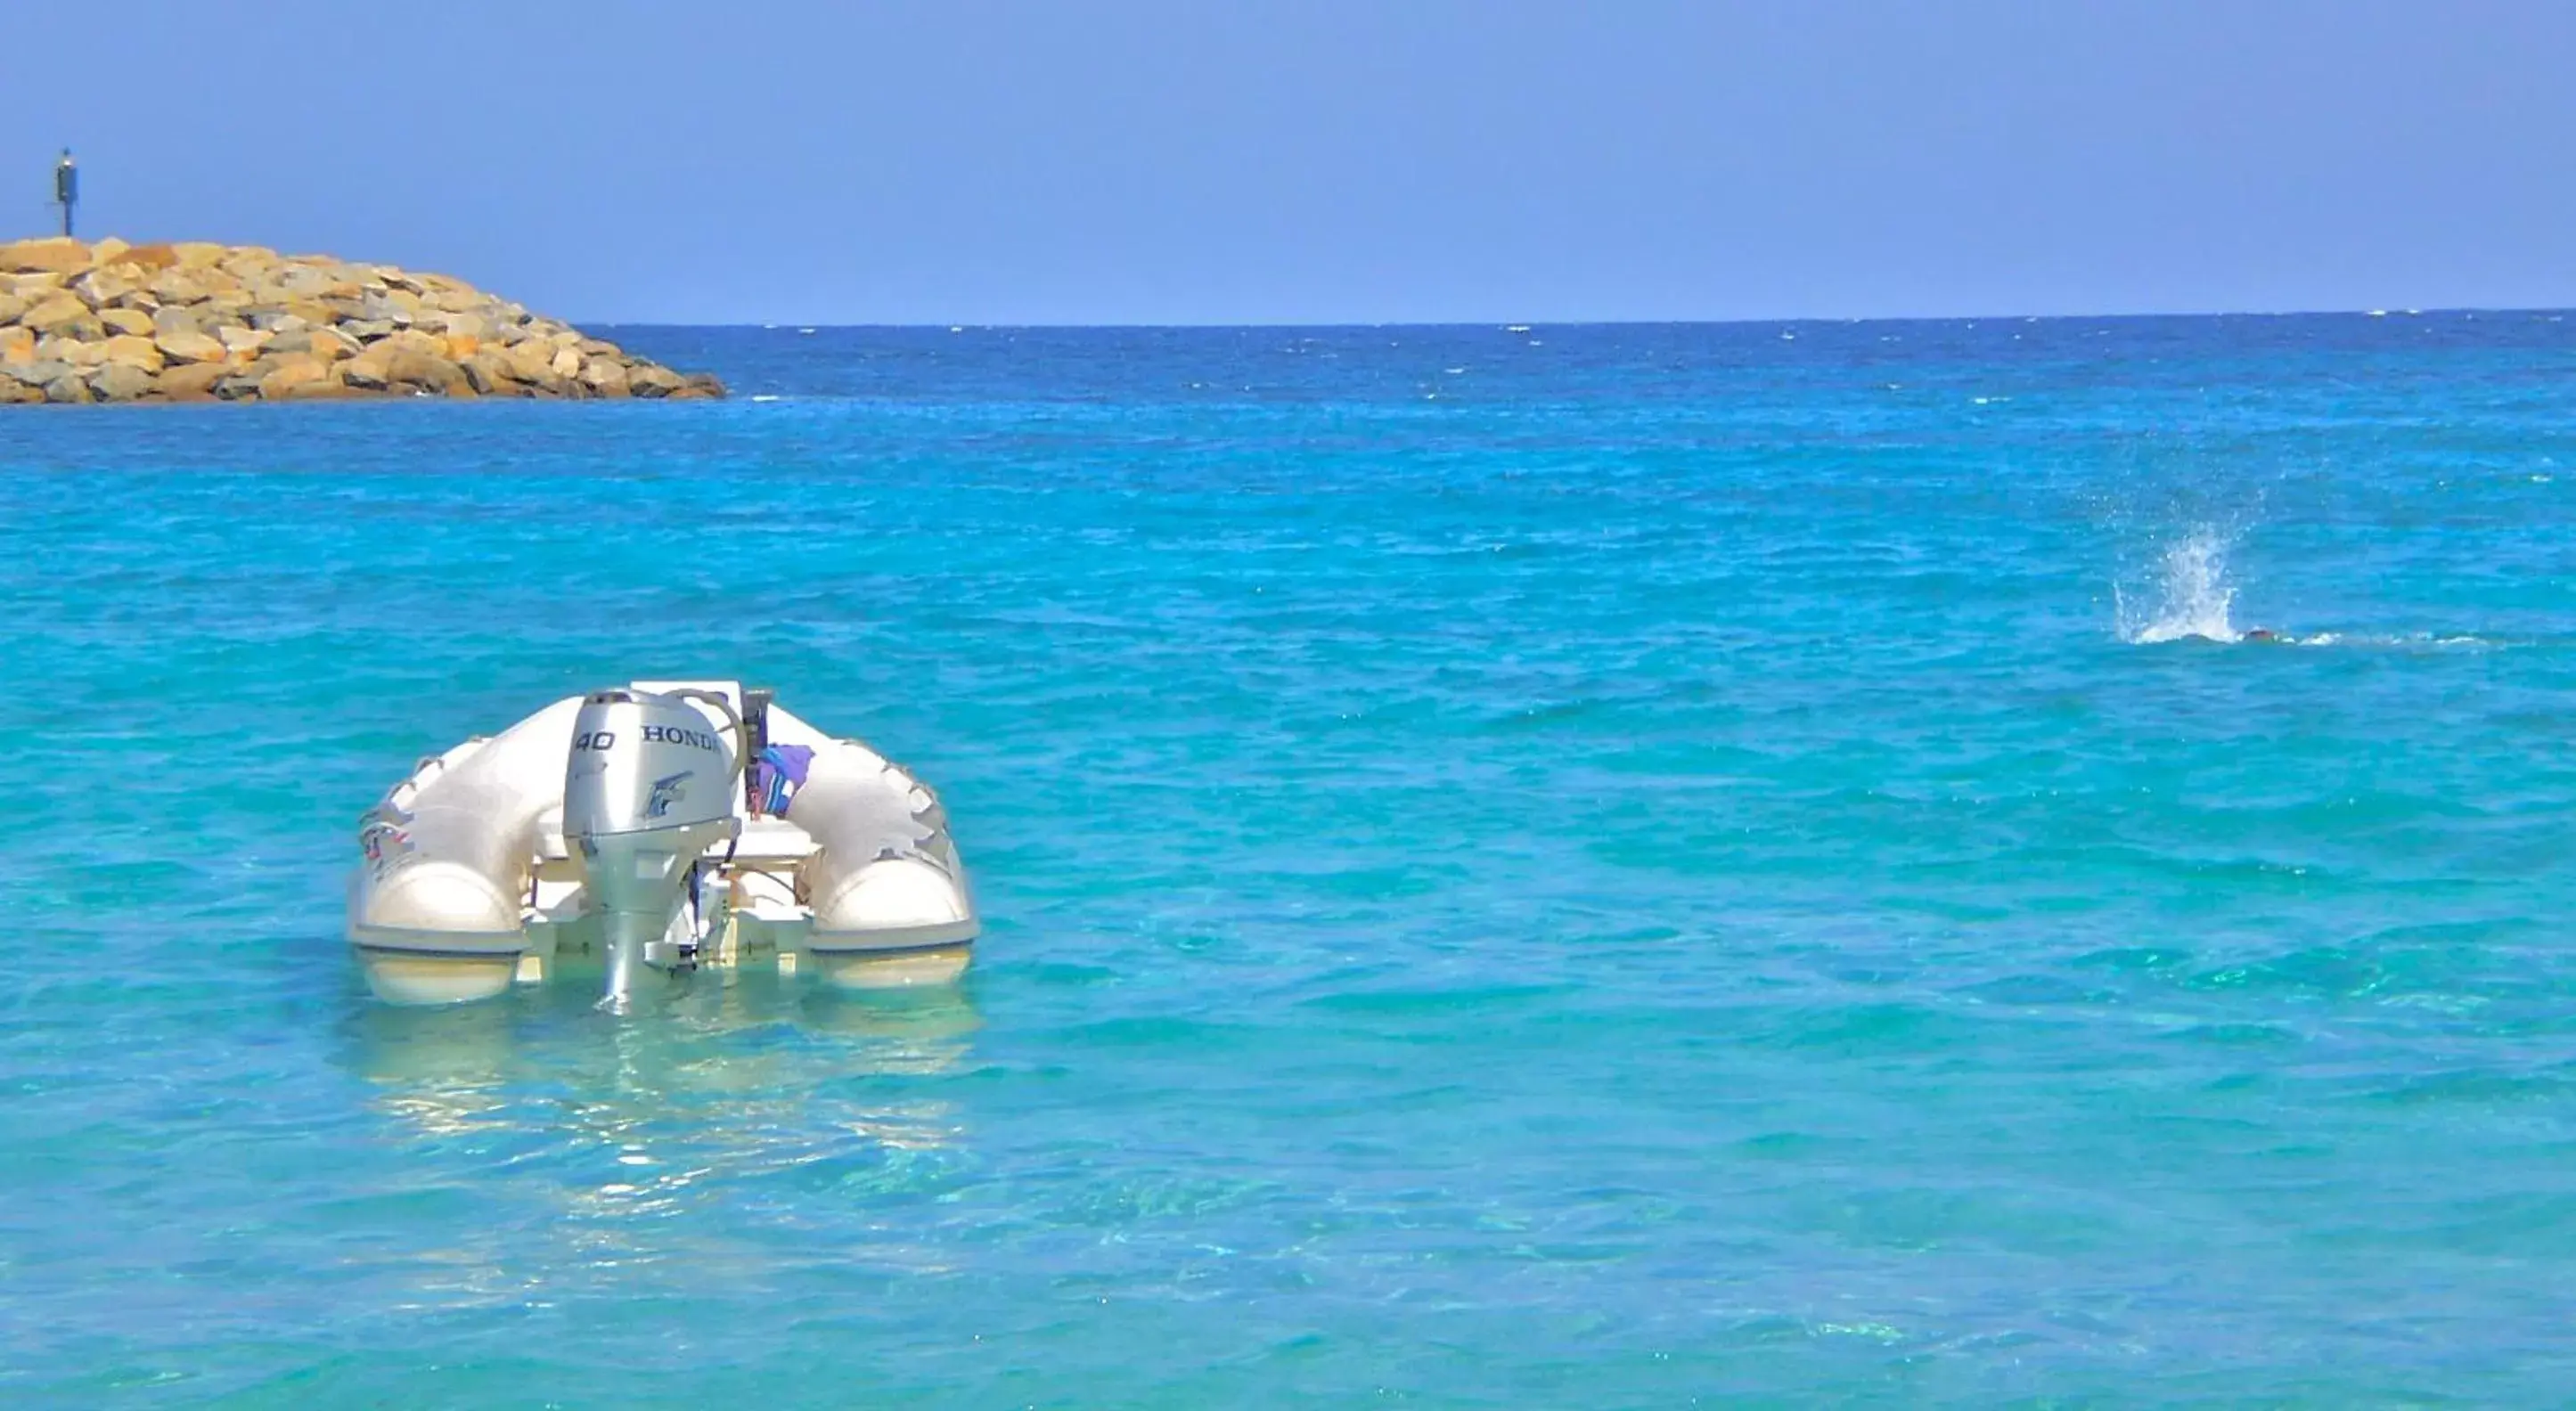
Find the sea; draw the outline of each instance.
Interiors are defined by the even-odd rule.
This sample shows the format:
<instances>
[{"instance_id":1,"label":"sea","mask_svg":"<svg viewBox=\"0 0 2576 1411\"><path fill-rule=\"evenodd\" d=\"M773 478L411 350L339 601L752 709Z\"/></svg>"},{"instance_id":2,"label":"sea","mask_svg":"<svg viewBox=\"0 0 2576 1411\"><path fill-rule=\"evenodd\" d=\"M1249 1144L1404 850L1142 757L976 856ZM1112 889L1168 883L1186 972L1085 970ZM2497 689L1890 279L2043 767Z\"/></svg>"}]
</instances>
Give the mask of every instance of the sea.
<instances>
[{"instance_id":1,"label":"sea","mask_svg":"<svg viewBox=\"0 0 2576 1411\"><path fill-rule=\"evenodd\" d=\"M0 807L11 972L0 989L0 1404L13 1408L1666 1407L1733 1405L2566 1405L2576 1366L2576 325L2545 311L2321 316L1343 328L615 328L608 337L734 388L722 403L449 403L12 409L0 418ZM372 1000L341 932L360 816L421 757L600 684L734 677L908 765L943 795L987 925L962 983L869 998L770 973L701 971L610 1017L578 986L429 1011Z\"/></svg>"}]
</instances>

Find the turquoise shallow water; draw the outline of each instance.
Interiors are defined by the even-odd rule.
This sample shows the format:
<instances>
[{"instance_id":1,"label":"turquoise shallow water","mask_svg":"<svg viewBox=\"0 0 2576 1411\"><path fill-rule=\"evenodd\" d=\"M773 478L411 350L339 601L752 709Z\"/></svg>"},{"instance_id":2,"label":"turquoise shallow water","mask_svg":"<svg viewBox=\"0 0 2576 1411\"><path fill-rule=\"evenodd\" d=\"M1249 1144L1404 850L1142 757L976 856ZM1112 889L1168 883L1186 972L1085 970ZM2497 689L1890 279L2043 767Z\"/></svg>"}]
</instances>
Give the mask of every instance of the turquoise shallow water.
<instances>
[{"instance_id":1,"label":"turquoise shallow water","mask_svg":"<svg viewBox=\"0 0 2576 1411\"><path fill-rule=\"evenodd\" d=\"M776 400L702 405L69 409L0 416L0 719L17 965L0 1016L0 1396L30 1406L1336 1405L1662 1406L1714 1401L2554 1403L2576 1382L2576 963L2568 944L2576 795L2576 335L2548 315L1655 328L1133 332L632 330L629 342ZM911 765L944 792L990 928L959 990L873 1003L708 976L626 1023L563 993L425 1013L370 1002L338 937L356 816L417 756L606 680L737 673ZM2265 624L2295 644L2144 639Z\"/></svg>"}]
</instances>

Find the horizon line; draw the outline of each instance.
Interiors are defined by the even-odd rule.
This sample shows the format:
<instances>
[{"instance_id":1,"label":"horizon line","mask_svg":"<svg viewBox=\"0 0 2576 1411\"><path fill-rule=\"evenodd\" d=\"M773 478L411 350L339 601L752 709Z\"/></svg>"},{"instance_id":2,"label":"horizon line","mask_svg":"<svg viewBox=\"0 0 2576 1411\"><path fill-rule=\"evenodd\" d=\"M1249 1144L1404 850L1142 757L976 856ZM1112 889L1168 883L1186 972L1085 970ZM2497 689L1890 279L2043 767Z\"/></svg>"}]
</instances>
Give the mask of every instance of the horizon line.
<instances>
[{"instance_id":1,"label":"horizon line","mask_svg":"<svg viewBox=\"0 0 2576 1411\"><path fill-rule=\"evenodd\" d=\"M2024 323L2249 318L2413 318L2478 315L2560 317L2576 311L2576 306L2461 306L2264 310L2214 310L2033 314L1901 315L1692 318L1513 319L1348 321L1334 320L1139 322L1011 321L870 321L848 322L777 320L708 322L643 319L566 319L575 327L635 327L782 330L880 330L946 332L1003 330L1116 331L1198 331L1324 329L1477 329L1738 327L2005 322Z\"/></svg>"}]
</instances>

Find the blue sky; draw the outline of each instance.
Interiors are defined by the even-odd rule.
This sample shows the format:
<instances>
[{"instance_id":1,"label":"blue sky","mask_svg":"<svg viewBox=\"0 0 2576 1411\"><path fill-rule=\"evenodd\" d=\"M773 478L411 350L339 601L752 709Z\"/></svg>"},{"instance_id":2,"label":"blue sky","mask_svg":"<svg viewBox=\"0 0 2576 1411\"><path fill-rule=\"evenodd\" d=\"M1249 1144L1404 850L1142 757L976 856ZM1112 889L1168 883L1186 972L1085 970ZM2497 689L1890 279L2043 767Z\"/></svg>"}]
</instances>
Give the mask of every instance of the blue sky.
<instances>
[{"instance_id":1,"label":"blue sky","mask_svg":"<svg viewBox=\"0 0 2576 1411\"><path fill-rule=\"evenodd\" d=\"M54 146L70 142L84 161L86 232L258 242L446 270L568 318L699 322L1166 323L1696 319L2576 304L2576 3L1733 1L1295 0L670 4L446 1L424 6L130 2L20 7L8 18L0 223L40 231Z\"/></svg>"}]
</instances>

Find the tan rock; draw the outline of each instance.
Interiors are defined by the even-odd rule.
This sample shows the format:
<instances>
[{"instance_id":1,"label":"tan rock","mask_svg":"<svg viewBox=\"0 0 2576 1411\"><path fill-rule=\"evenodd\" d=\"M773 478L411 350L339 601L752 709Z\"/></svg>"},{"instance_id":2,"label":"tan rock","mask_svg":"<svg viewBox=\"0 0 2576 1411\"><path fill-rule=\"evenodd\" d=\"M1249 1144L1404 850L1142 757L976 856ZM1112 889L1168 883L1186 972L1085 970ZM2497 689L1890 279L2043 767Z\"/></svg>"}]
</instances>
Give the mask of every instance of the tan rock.
<instances>
[{"instance_id":1,"label":"tan rock","mask_svg":"<svg viewBox=\"0 0 2576 1411\"><path fill-rule=\"evenodd\" d=\"M604 397L625 397L631 395L630 381L625 366L611 357L602 356L590 358L581 371L580 380L597 394Z\"/></svg>"},{"instance_id":2,"label":"tan rock","mask_svg":"<svg viewBox=\"0 0 2576 1411\"><path fill-rule=\"evenodd\" d=\"M24 366L35 362L36 338L32 331L21 328L0 328L0 366Z\"/></svg>"},{"instance_id":3,"label":"tan rock","mask_svg":"<svg viewBox=\"0 0 2576 1411\"><path fill-rule=\"evenodd\" d=\"M120 266L131 266L147 275L171 268L179 262L176 247L164 241L130 247L115 262Z\"/></svg>"},{"instance_id":4,"label":"tan rock","mask_svg":"<svg viewBox=\"0 0 2576 1411\"><path fill-rule=\"evenodd\" d=\"M203 302L213 292L202 278L209 271L180 267L173 268L155 273L145 288L165 306Z\"/></svg>"},{"instance_id":5,"label":"tan rock","mask_svg":"<svg viewBox=\"0 0 2576 1411\"><path fill-rule=\"evenodd\" d=\"M516 390L516 382L505 359L496 352L485 351L470 354L459 361L459 366L470 386L480 394L507 394Z\"/></svg>"},{"instance_id":6,"label":"tan rock","mask_svg":"<svg viewBox=\"0 0 2576 1411\"><path fill-rule=\"evenodd\" d=\"M119 258L131 250L132 246L121 238L110 236L97 242L90 248L91 264L96 265L105 265L117 262Z\"/></svg>"},{"instance_id":7,"label":"tan rock","mask_svg":"<svg viewBox=\"0 0 2576 1411\"><path fill-rule=\"evenodd\" d=\"M217 364L223 362L227 355L226 346L219 340L195 329L161 329L156 334L156 345L168 359L179 362Z\"/></svg>"},{"instance_id":8,"label":"tan rock","mask_svg":"<svg viewBox=\"0 0 2576 1411\"><path fill-rule=\"evenodd\" d=\"M417 353L435 356L444 356L445 340L437 335L422 330L406 328L389 333L383 340L392 351Z\"/></svg>"},{"instance_id":9,"label":"tan rock","mask_svg":"<svg viewBox=\"0 0 2576 1411\"><path fill-rule=\"evenodd\" d=\"M683 378L669 369L648 362L629 369L629 382L635 396L654 398L666 397L680 389L684 384Z\"/></svg>"},{"instance_id":10,"label":"tan rock","mask_svg":"<svg viewBox=\"0 0 2576 1411\"><path fill-rule=\"evenodd\" d=\"M102 326L115 333L148 337L155 331L154 320L149 314L129 308L109 308L99 311L98 318Z\"/></svg>"},{"instance_id":11,"label":"tan rock","mask_svg":"<svg viewBox=\"0 0 2576 1411\"><path fill-rule=\"evenodd\" d=\"M281 358L258 382L258 395L265 400L281 400L293 389L301 385L330 378L329 365L324 360L301 354Z\"/></svg>"},{"instance_id":12,"label":"tan rock","mask_svg":"<svg viewBox=\"0 0 2576 1411\"><path fill-rule=\"evenodd\" d=\"M578 378L584 369L583 360L577 350L568 346L557 346L550 363L551 369L557 377L569 379Z\"/></svg>"},{"instance_id":13,"label":"tan rock","mask_svg":"<svg viewBox=\"0 0 2576 1411\"><path fill-rule=\"evenodd\" d=\"M138 287L134 282L107 270L92 270L75 279L70 286L71 292L93 310L103 309L114 305L123 297Z\"/></svg>"},{"instance_id":14,"label":"tan rock","mask_svg":"<svg viewBox=\"0 0 2576 1411\"><path fill-rule=\"evenodd\" d=\"M335 298L360 298L364 291L358 283L337 277L330 269L307 266L291 266L281 272L275 281L276 287L291 298L310 299Z\"/></svg>"},{"instance_id":15,"label":"tan rock","mask_svg":"<svg viewBox=\"0 0 2576 1411\"><path fill-rule=\"evenodd\" d=\"M20 325L41 334L95 320L89 306L76 297L66 293L52 295L21 314L18 320Z\"/></svg>"},{"instance_id":16,"label":"tan rock","mask_svg":"<svg viewBox=\"0 0 2576 1411\"><path fill-rule=\"evenodd\" d=\"M179 242L172 247L177 257L179 267L192 270L209 270L219 266L229 252L229 247L212 242Z\"/></svg>"},{"instance_id":17,"label":"tan rock","mask_svg":"<svg viewBox=\"0 0 2576 1411\"><path fill-rule=\"evenodd\" d=\"M361 346L355 340L329 327L317 327L309 332L310 350L316 355L335 361L355 357Z\"/></svg>"},{"instance_id":18,"label":"tan rock","mask_svg":"<svg viewBox=\"0 0 2576 1411\"><path fill-rule=\"evenodd\" d=\"M308 400L346 398L357 394L354 390L332 373L327 372L322 377L297 383L287 389L285 395L288 400Z\"/></svg>"},{"instance_id":19,"label":"tan rock","mask_svg":"<svg viewBox=\"0 0 2576 1411\"><path fill-rule=\"evenodd\" d=\"M101 346L103 359L109 363L140 367L148 373L158 374L166 366L164 355L151 338L132 335L109 337Z\"/></svg>"},{"instance_id":20,"label":"tan rock","mask_svg":"<svg viewBox=\"0 0 2576 1411\"><path fill-rule=\"evenodd\" d=\"M44 389L47 402L82 404L94 401L95 397L85 380L77 373L67 371L46 384Z\"/></svg>"},{"instance_id":21,"label":"tan rock","mask_svg":"<svg viewBox=\"0 0 2576 1411\"><path fill-rule=\"evenodd\" d=\"M247 363L257 358L270 336L265 331L236 325L227 325L216 330L215 335L224 347L227 356L236 363Z\"/></svg>"},{"instance_id":22,"label":"tan rock","mask_svg":"<svg viewBox=\"0 0 2576 1411\"><path fill-rule=\"evenodd\" d=\"M59 361L74 367L85 369L97 366L105 361L106 355L103 343L57 334L50 334L38 339L35 355L39 361Z\"/></svg>"},{"instance_id":23,"label":"tan rock","mask_svg":"<svg viewBox=\"0 0 2576 1411\"><path fill-rule=\"evenodd\" d=\"M451 335L443 340L445 355L451 359L461 362L476 355L482 345L479 339L471 336Z\"/></svg>"},{"instance_id":24,"label":"tan rock","mask_svg":"<svg viewBox=\"0 0 2576 1411\"><path fill-rule=\"evenodd\" d=\"M533 383L542 382L557 375L552 366L554 351L550 345L537 340L528 340L509 346L501 355L510 375L519 381Z\"/></svg>"},{"instance_id":25,"label":"tan rock","mask_svg":"<svg viewBox=\"0 0 2576 1411\"><path fill-rule=\"evenodd\" d=\"M23 241L0 246L0 269L14 272L29 271L69 274L88 268L91 262L89 247L77 241L58 237Z\"/></svg>"},{"instance_id":26,"label":"tan rock","mask_svg":"<svg viewBox=\"0 0 2576 1411\"><path fill-rule=\"evenodd\" d=\"M453 362L443 357L408 351L392 352L386 367L386 382L395 385L407 385L451 395L465 383L463 373Z\"/></svg>"},{"instance_id":27,"label":"tan rock","mask_svg":"<svg viewBox=\"0 0 2576 1411\"><path fill-rule=\"evenodd\" d=\"M32 305L32 300L9 291L0 291L0 327L15 323L19 316Z\"/></svg>"},{"instance_id":28,"label":"tan rock","mask_svg":"<svg viewBox=\"0 0 2576 1411\"><path fill-rule=\"evenodd\" d=\"M41 403L46 399L42 386L24 384L8 378L0 378L0 405L19 403Z\"/></svg>"},{"instance_id":29,"label":"tan rock","mask_svg":"<svg viewBox=\"0 0 2576 1411\"><path fill-rule=\"evenodd\" d=\"M262 357L227 366L224 376L214 384L213 391L217 397L228 400L257 398L260 382L277 369L279 360Z\"/></svg>"},{"instance_id":30,"label":"tan rock","mask_svg":"<svg viewBox=\"0 0 2576 1411\"><path fill-rule=\"evenodd\" d=\"M172 400L203 400L211 396L215 385L233 370L220 362L204 362L171 367L160 376L158 386L162 395Z\"/></svg>"},{"instance_id":31,"label":"tan rock","mask_svg":"<svg viewBox=\"0 0 2576 1411\"><path fill-rule=\"evenodd\" d=\"M151 319L156 335L173 331L203 332L204 316L198 307L184 304L163 305L154 312Z\"/></svg>"},{"instance_id":32,"label":"tan rock","mask_svg":"<svg viewBox=\"0 0 2576 1411\"><path fill-rule=\"evenodd\" d=\"M230 248L219 258L218 267L246 281L258 277L266 277L279 266L280 259L275 251L266 247L239 246Z\"/></svg>"},{"instance_id":33,"label":"tan rock","mask_svg":"<svg viewBox=\"0 0 2576 1411\"><path fill-rule=\"evenodd\" d=\"M390 382L390 366L397 353L381 341L366 346L339 367L340 378L350 386L370 390L386 389Z\"/></svg>"},{"instance_id":34,"label":"tan rock","mask_svg":"<svg viewBox=\"0 0 2576 1411\"><path fill-rule=\"evenodd\" d=\"M153 373L133 364L108 362L90 374L86 380L99 399L110 401L131 401L157 390Z\"/></svg>"}]
</instances>

